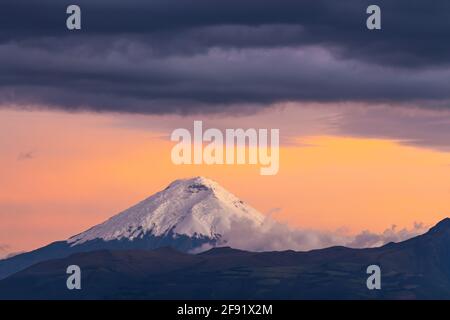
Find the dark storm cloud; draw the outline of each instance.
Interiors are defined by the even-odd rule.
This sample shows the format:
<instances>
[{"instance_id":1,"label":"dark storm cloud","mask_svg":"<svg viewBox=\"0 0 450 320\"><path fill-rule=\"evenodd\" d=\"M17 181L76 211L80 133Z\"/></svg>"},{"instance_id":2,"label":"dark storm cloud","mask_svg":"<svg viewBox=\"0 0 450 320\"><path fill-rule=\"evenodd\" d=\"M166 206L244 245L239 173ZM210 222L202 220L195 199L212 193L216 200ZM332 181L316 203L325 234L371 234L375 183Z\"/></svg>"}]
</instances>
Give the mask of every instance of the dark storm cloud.
<instances>
[{"instance_id":1,"label":"dark storm cloud","mask_svg":"<svg viewBox=\"0 0 450 320\"><path fill-rule=\"evenodd\" d=\"M83 33L98 35L151 35L156 38L160 36L172 38L182 38L188 30L222 26L241 26L256 27L265 26L266 28L241 33L237 30L221 30L190 39L182 39L186 42L192 40L194 46L207 46L211 45L241 47L314 44L336 46L343 55L379 63L415 66L446 64L450 63L450 2L446 0L436 0L432 2L420 0L376 0L349 0L343 1L321 0L310 1L294 0L229 0L225 1L195 0L131 0L127 1L115 0L43 0L39 1L19 0L2 0L0 25L1 29L0 38L4 41L50 36L59 37L68 36L69 31L65 30L65 8L70 4L80 4L83 14ZM365 29L366 9L369 4L378 4L382 9L383 30L370 33ZM296 26L302 28L303 32L293 32ZM177 48L182 51L186 46Z\"/></svg>"},{"instance_id":2,"label":"dark storm cloud","mask_svg":"<svg viewBox=\"0 0 450 320\"><path fill-rule=\"evenodd\" d=\"M450 41L450 1L433 1L432 5L422 0L376 1L382 8L383 31L369 32L365 26L365 8L373 2L362 0L333 1L265 0L137 0L123 1L115 0L77 1L55 0L2 0L0 26L0 104L22 107L53 107L68 110L84 110L153 113L171 113L214 112L236 105L264 105L285 101L319 101L409 102L426 101L431 104L445 105L450 98ZM65 27L65 10L68 4L79 4L82 9L82 32L68 32Z\"/></svg>"}]
</instances>

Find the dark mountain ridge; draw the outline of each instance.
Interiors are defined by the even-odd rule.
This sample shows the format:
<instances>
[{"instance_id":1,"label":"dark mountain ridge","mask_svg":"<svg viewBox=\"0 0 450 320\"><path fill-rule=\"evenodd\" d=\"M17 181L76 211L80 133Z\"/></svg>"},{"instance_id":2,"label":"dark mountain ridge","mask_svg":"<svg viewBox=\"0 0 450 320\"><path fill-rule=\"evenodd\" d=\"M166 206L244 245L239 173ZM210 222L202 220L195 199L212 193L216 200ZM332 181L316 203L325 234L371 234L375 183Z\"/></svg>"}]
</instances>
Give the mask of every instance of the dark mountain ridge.
<instances>
[{"instance_id":1,"label":"dark mountain ridge","mask_svg":"<svg viewBox=\"0 0 450 320\"><path fill-rule=\"evenodd\" d=\"M212 249L197 255L183 253L167 247L154 250L104 250L73 254L66 258L41 262L0 281L0 298L5 299L214 299L450 299L450 219L446 218L425 234L400 243L391 243L379 248L355 249L336 247L306 252L285 251L277 252L249 252L225 247ZM66 267L74 263L82 268L82 289L69 291L66 287ZM382 274L382 290L370 290L366 287L367 267L373 264L380 266Z\"/></svg>"}]
</instances>

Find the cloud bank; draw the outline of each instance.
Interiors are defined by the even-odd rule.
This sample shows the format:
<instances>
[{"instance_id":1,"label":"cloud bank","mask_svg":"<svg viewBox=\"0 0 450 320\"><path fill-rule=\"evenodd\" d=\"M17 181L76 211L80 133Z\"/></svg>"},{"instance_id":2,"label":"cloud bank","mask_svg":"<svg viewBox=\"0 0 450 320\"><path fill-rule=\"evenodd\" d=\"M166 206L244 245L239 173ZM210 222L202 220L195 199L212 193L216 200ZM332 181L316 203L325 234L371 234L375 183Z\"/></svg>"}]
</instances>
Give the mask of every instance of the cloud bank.
<instances>
[{"instance_id":1,"label":"cloud bank","mask_svg":"<svg viewBox=\"0 0 450 320\"><path fill-rule=\"evenodd\" d=\"M391 242L400 242L422 234L428 231L428 228L421 223L415 223L411 229L404 228L400 229L394 225L380 233L376 233L366 230L356 235L352 236L338 231L334 232L328 232L315 230L299 229L292 228L285 224L267 217L262 226L256 226L251 223L244 223L236 222L230 227L230 232L223 236L221 245L225 245L234 248L251 251L281 251L285 250L306 251L325 248L335 246L344 246L354 248L364 248L379 247ZM196 251L204 251L210 249L211 245L207 245Z\"/></svg>"},{"instance_id":2,"label":"cloud bank","mask_svg":"<svg viewBox=\"0 0 450 320\"><path fill-rule=\"evenodd\" d=\"M125 2L117 0L77 1L82 9L82 31L70 32L65 29L65 9L72 1L46 0L31 3L25 0L3 0L2 5L3 18L0 22L0 105L24 108L56 108L68 111L82 110L154 114L171 113L187 114L198 113L235 112L237 106L267 107L275 103L290 101L313 102L340 102L345 101L375 103L381 102L425 104L429 106L450 106L450 3L445 0L435 0L432 5L421 0L378 1L382 11L383 30L371 33L365 28L366 8L372 2L364 0L349 0L344 3L330 0L304 1L282 0L211 1L205 0L133 0Z\"/></svg>"}]
</instances>

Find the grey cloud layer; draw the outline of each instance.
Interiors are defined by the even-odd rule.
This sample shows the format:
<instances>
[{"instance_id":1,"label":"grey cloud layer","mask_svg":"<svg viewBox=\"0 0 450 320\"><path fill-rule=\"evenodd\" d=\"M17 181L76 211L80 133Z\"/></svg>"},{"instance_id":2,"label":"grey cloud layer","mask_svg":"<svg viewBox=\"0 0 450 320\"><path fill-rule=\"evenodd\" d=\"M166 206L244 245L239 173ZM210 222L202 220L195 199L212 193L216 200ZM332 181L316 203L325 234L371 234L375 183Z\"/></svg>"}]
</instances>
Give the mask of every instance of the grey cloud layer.
<instances>
[{"instance_id":1,"label":"grey cloud layer","mask_svg":"<svg viewBox=\"0 0 450 320\"><path fill-rule=\"evenodd\" d=\"M94 1L86 0L69 1L65 0L42 0L38 2L32 2L28 0L2 0L1 38L5 41L34 37L68 35L67 31L63 29L65 16L61 14L69 4L79 4L83 9L83 34L110 35L124 34L164 36L173 38L183 36L187 30L218 26L264 26L268 28L252 32L227 34L220 31L207 34L203 39L196 37L198 45L218 45L242 47L285 45L291 44L322 44L338 46L349 55L367 59L373 59L387 63L410 64L427 64L448 63L450 59L450 44L447 40L450 33L450 3L445 0L436 0L431 3L421 0L375 1L383 8L383 32L368 33L365 27L365 9L374 1L364 0L350 0L342 1L320 0L311 1L299 0L229 0L225 1L193 0L98 0ZM302 26L303 33L293 32L295 26ZM287 25L286 33L279 25Z\"/></svg>"},{"instance_id":2,"label":"grey cloud layer","mask_svg":"<svg viewBox=\"0 0 450 320\"><path fill-rule=\"evenodd\" d=\"M357 110L342 110L338 123L336 123L336 131L341 134L348 135L379 138L379 137L397 140L405 144L426 147L444 151L450 151L450 112L446 110L431 111L409 108L371 107Z\"/></svg>"},{"instance_id":3,"label":"grey cloud layer","mask_svg":"<svg viewBox=\"0 0 450 320\"><path fill-rule=\"evenodd\" d=\"M264 106L283 101L317 101L410 102L423 101L446 106L450 96L450 2L438 0L431 4L424 1L379 1L383 14L383 31L369 33L365 27L367 0L330 1L220 0L134 0L125 2L116 0L78 1L43 0L39 2L3 0L0 27L0 104L21 106L45 106L65 109L149 113L184 113L221 111L226 107L242 104ZM65 30L65 7L76 2L82 7L83 31L76 33Z\"/></svg>"}]
</instances>

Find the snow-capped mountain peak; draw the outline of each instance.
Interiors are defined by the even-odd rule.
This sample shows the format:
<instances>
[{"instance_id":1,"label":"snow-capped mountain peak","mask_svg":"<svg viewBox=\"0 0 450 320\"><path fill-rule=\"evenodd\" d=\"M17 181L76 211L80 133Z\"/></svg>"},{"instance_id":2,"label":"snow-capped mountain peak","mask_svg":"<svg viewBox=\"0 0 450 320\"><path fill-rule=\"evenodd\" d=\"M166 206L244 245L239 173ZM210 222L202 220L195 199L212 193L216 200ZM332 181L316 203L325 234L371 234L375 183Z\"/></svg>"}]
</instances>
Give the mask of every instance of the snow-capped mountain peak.
<instances>
[{"instance_id":1,"label":"snow-capped mountain peak","mask_svg":"<svg viewBox=\"0 0 450 320\"><path fill-rule=\"evenodd\" d=\"M131 240L140 239L146 236L162 237L170 234L174 236L181 235L193 238L204 238L216 240L228 232L234 223L252 223L257 226L263 224L264 216L256 210L246 204L214 181L203 177L194 177L196 178L177 180L173 182L165 189L140 202L136 205L112 217L106 221L86 231L67 240L72 246L78 245L89 241L98 239L106 241L117 240Z\"/></svg>"}]
</instances>

